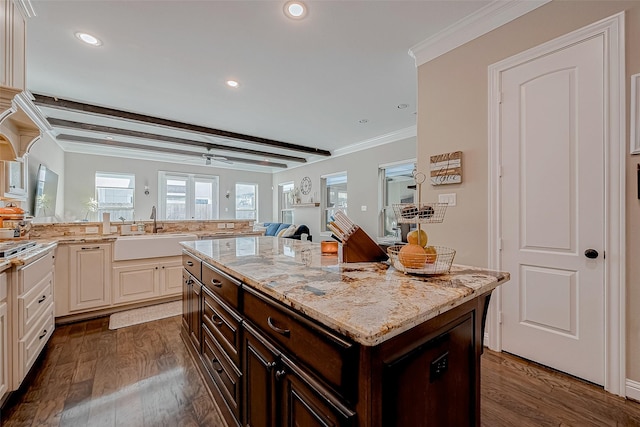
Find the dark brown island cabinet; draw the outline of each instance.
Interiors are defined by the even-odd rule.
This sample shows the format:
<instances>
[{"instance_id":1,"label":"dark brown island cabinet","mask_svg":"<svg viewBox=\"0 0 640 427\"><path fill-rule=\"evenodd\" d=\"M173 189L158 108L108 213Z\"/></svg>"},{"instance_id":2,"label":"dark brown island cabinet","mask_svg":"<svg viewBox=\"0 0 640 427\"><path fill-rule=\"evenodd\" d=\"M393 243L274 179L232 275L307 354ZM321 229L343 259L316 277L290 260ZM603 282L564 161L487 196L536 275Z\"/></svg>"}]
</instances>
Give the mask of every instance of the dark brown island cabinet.
<instances>
[{"instance_id":1,"label":"dark brown island cabinet","mask_svg":"<svg viewBox=\"0 0 640 427\"><path fill-rule=\"evenodd\" d=\"M271 427L357 426L361 427L480 426L480 358L482 351L483 324L491 290L379 344L371 346L359 344L249 286L188 252L184 252L183 338L229 426Z\"/></svg>"}]
</instances>

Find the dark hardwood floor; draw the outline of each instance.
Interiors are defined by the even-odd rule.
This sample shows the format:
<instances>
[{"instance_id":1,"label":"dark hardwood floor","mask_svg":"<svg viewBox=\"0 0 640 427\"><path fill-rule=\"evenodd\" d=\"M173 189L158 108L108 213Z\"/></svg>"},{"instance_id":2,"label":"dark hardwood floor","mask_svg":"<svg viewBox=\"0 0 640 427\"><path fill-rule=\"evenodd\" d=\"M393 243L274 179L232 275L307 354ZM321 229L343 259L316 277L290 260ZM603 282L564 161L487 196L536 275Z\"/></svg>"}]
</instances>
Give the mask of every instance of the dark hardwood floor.
<instances>
[{"instance_id":1,"label":"dark hardwood floor","mask_svg":"<svg viewBox=\"0 0 640 427\"><path fill-rule=\"evenodd\" d=\"M225 426L179 336L180 318L175 317L113 331L108 329L108 317L58 327L26 385L8 403L0 415L0 425L7 426ZM506 354L498 354L487 350L483 356L482 369L482 425L487 427L520 426L640 426L640 404L613 396L595 386Z\"/></svg>"}]
</instances>

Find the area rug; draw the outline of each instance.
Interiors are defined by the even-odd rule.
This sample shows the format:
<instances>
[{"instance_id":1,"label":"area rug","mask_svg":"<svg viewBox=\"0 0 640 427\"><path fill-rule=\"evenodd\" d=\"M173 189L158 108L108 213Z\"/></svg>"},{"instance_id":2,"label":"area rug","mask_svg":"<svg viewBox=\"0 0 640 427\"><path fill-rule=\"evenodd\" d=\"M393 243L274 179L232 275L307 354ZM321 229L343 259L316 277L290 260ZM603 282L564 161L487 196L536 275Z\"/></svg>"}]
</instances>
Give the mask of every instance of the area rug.
<instances>
[{"instance_id":1,"label":"area rug","mask_svg":"<svg viewBox=\"0 0 640 427\"><path fill-rule=\"evenodd\" d=\"M152 321L174 316L181 315L182 313L182 301L173 301L175 302L166 303L145 307L115 313L110 316L109 329L116 329Z\"/></svg>"}]
</instances>

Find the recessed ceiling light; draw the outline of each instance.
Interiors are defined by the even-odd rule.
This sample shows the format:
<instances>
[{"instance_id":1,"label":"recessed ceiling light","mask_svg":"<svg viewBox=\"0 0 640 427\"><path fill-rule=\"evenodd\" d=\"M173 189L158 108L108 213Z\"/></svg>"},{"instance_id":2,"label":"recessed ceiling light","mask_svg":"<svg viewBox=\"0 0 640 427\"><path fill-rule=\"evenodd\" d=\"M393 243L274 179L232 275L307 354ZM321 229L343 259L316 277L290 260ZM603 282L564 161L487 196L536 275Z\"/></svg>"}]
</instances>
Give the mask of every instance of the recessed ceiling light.
<instances>
[{"instance_id":1,"label":"recessed ceiling light","mask_svg":"<svg viewBox=\"0 0 640 427\"><path fill-rule=\"evenodd\" d=\"M399 109L404 109L408 108L409 105L407 104L400 104L396 107Z\"/></svg>"},{"instance_id":2,"label":"recessed ceiling light","mask_svg":"<svg viewBox=\"0 0 640 427\"><path fill-rule=\"evenodd\" d=\"M368 123L369 120L367 119L361 119L360 118L359 123L362 124Z\"/></svg>"},{"instance_id":3,"label":"recessed ceiling light","mask_svg":"<svg viewBox=\"0 0 640 427\"><path fill-rule=\"evenodd\" d=\"M96 37L90 34L82 32L76 32L75 35L77 38L87 44L94 46L101 46L103 42Z\"/></svg>"},{"instance_id":4,"label":"recessed ceiling light","mask_svg":"<svg viewBox=\"0 0 640 427\"><path fill-rule=\"evenodd\" d=\"M240 87L239 86L239 82L238 82L234 80L227 80L226 83L229 87L234 88Z\"/></svg>"},{"instance_id":5,"label":"recessed ceiling light","mask_svg":"<svg viewBox=\"0 0 640 427\"><path fill-rule=\"evenodd\" d=\"M301 19L305 17L307 12L307 8L306 8L305 4L300 1L290 1L285 4L284 11L285 15L293 19Z\"/></svg>"}]
</instances>

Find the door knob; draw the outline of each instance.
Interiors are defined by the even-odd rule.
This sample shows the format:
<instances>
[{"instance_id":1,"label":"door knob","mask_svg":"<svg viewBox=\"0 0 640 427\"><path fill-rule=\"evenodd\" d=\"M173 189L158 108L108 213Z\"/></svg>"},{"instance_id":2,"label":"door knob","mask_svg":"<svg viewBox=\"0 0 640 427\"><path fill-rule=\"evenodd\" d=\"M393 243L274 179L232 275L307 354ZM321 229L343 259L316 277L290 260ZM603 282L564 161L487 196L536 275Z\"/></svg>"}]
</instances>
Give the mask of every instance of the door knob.
<instances>
[{"instance_id":1,"label":"door knob","mask_svg":"<svg viewBox=\"0 0 640 427\"><path fill-rule=\"evenodd\" d=\"M594 259L598 257L599 255L598 251L594 249L588 249L586 250L585 250L584 254L587 258Z\"/></svg>"}]
</instances>

